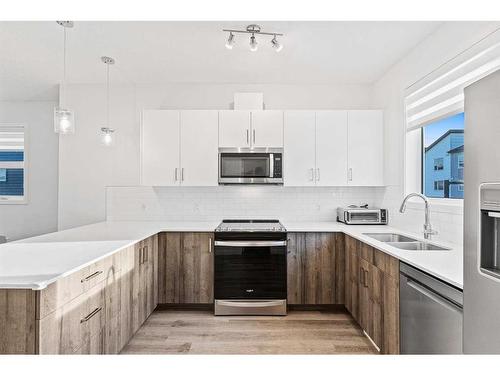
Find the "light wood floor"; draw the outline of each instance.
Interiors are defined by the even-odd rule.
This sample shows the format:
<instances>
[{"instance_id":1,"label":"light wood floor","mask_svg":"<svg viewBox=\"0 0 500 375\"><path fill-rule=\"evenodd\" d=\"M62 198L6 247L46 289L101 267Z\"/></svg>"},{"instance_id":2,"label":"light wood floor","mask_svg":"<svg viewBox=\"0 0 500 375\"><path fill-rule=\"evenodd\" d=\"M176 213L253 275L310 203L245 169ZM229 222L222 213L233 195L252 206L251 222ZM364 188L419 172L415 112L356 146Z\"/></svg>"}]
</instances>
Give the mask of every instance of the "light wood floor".
<instances>
[{"instance_id":1,"label":"light wood floor","mask_svg":"<svg viewBox=\"0 0 500 375\"><path fill-rule=\"evenodd\" d=\"M372 354L377 352L349 314L344 312L292 311L285 317L215 317L210 311L192 311L165 310L154 312L132 338L121 354Z\"/></svg>"}]
</instances>

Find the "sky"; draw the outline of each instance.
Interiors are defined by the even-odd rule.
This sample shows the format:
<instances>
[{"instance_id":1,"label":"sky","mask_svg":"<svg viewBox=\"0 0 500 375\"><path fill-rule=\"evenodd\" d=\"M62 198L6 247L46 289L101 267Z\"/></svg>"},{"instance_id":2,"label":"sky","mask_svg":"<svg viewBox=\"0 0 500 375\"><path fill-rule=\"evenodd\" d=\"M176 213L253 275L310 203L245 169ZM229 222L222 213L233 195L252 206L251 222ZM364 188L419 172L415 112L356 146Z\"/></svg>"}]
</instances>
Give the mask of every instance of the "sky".
<instances>
[{"instance_id":1,"label":"sky","mask_svg":"<svg viewBox=\"0 0 500 375\"><path fill-rule=\"evenodd\" d=\"M453 129L464 129L464 112L456 115L449 117L428 125L424 129L424 142L425 148L431 144L448 130Z\"/></svg>"}]
</instances>

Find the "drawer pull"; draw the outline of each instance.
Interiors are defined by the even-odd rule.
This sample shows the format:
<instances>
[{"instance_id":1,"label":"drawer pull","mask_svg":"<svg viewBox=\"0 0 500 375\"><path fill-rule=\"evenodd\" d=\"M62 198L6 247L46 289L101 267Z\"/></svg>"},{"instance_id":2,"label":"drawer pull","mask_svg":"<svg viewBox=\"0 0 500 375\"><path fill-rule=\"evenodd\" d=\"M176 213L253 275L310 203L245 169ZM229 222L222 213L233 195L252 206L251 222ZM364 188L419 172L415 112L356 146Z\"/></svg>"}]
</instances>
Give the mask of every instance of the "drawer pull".
<instances>
[{"instance_id":1,"label":"drawer pull","mask_svg":"<svg viewBox=\"0 0 500 375\"><path fill-rule=\"evenodd\" d=\"M95 309L85 317L81 319L81 321L79 322L83 323L89 320L98 313L102 310L102 307L99 307Z\"/></svg>"},{"instance_id":2,"label":"drawer pull","mask_svg":"<svg viewBox=\"0 0 500 375\"><path fill-rule=\"evenodd\" d=\"M82 279L81 278L81 283L88 281L103 273L103 271L97 271L88 276Z\"/></svg>"}]
</instances>

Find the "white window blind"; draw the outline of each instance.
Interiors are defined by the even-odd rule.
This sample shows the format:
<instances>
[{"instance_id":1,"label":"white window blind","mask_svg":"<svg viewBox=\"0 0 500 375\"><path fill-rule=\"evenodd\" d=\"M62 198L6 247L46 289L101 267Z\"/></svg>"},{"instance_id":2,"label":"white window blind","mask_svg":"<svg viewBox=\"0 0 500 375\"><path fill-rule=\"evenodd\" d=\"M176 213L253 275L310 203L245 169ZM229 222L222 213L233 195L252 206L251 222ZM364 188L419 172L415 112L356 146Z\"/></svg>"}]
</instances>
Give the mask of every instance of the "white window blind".
<instances>
[{"instance_id":1,"label":"white window blind","mask_svg":"<svg viewBox=\"0 0 500 375\"><path fill-rule=\"evenodd\" d=\"M497 30L413 85L406 90L405 101L407 129L412 130L441 119L464 111L464 88L500 68L500 30Z\"/></svg>"},{"instance_id":2,"label":"white window blind","mask_svg":"<svg viewBox=\"0 0 500 375\"><path fill-rule=\"evenodd\" d=\"M25 144L25 130L24 126L20 125L0 125L0 151L2 154L0 157L0 168L24 168L24 156L22 161L18 161L17 158L10 159L8 152L17 152L21 151L24 152Z\"/></svg>"}]
</instances>

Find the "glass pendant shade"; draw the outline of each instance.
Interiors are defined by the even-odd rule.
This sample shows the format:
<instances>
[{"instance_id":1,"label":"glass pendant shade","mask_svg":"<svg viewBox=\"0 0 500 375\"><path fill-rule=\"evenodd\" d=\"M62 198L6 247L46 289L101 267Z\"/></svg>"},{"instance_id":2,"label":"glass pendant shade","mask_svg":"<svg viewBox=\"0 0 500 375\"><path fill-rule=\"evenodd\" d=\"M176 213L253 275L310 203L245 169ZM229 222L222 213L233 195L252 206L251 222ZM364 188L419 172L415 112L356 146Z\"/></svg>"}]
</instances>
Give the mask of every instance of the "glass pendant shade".
<instances>
[{"instance_id":1,"label":"glass pendant shade","mask_svg":"<svg viewBox=\"0 0 500 375\"><path fill-rule=\"evenodd\" d=\"M101 130L101 137L100 135L101 140L101 144L104 146L112 146L115 144L115 140L114 129L109 128L105 127L102 127Z\"/></svg>"},{"instance_id":2,"label":"glass pendant shade","mask_svg":"<svg viewBox=\"0 0 500 375\"><path fill-rule=\"evenodd\" d=\"M74 113L70 110L62 108L56 107L54 110L54 132L62 134L71 134L75 132Z\"/></svg>"}]
</instances>

